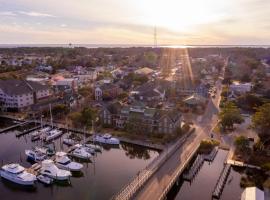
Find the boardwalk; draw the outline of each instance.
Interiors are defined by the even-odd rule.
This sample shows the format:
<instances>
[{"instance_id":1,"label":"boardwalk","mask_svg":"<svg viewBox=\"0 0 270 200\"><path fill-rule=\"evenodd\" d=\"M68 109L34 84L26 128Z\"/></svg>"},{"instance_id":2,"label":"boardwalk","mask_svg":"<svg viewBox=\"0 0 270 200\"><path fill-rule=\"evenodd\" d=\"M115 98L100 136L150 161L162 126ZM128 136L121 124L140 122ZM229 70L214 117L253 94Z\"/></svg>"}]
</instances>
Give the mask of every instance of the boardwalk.
<instances>
[{"instance_id":1,"label":"boardwalk","mask_svg":"<svg viewBox=\"0 0 270 200\"><path fill-rule=\"evenodd\" d=\"M137 193L134 199L141 199L145 200L158 199L162 198L168 190L168 186L172 185L176 179L183 171L190 160L196 151L201 141L205 136L204 134L199 134L197 130L194 135L190 136L184 144L174 152L174 153L156 172L146 183L142 189Z\"/></svg>"}]
</instances>

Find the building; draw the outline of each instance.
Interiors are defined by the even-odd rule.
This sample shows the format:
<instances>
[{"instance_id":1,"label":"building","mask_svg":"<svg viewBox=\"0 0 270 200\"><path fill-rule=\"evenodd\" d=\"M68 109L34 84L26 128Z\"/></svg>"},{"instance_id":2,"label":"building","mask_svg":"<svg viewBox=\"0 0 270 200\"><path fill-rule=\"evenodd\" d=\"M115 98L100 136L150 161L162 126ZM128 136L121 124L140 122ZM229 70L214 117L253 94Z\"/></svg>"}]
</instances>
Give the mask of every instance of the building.
<instances>
[{"instance_id":1,"label":"building","mask_svg":"<svg viewBox=\"0 0 270 200\"><path fill-rule=\"evenodd\" d=\"M142 68L135 70L135 74L139 75L148 76L152 75L154 72L155 71L149 68L145 67L143 68Z\"/></svg>"},{"instance_id":2,"label":"building","mask_svg":"<svg viewBox=\"0 0 270 200\"><path fill-rule=\"evenodd\" d=\"M194 93L194 94L190 96L183 100L184 103L190 107L202 106L206 104L207 100L207 99L202 96L198 94Z\"/></svg>"},{"instance_id":3,"label":"building","mask_svg":"<svg viewBox=\"0 0 270 200\"><path fill-rule=\"evenodd\" d=\"M118 85L111 83L105 83L101 85L96 85L95 90L95 100L101 101L99 100L113 99L117 97L123 91Z\"/></svg>"},{"instance_id":4,"label":"building","mask_svg":"<svg viewBox=\"0 0 270 200\"><path fill-rule=\"evenodd\" d=\"M244 191L241 196L241 200L264 200L264 192L256 187L247 187Z\"/></svg>"},{"instance_id":5,"label":"building","mask_svg":"<svg viewBox=\"0 0 270 200\"><path fill-rule=\"evenodd\" d=\"M172 109L159 109L146 107L142 102L136 102L131 105L122 105L118 102L115 102L108 105L104 106L100 113L100 118L103 125L121 129L124 129L128 123L130 123L136 126L136 125L140 126L144 126L146 134L149 133L158 133L171 134L176 132L177 128L181 126L182 116L179 111ZM140 124L135 124L138 122Z\"/></svg>"},{"instance_id":6,"label":"building","mask_svg":"<svg viewBox=\"0 0 270 200\"><path fill-rule=\"evenodd\" d=\"M17 111L22 110L32 105L37 103L39 99L40 100L49 97L50 95L49 87L36 82L30 81L20 80L16 80L10 79L12 80L0 80L0 99L1 109L4 110Z\"/></svg>"},{"instance_id":7,"label":"building","mask_svg":"<svg viewBox=\"0 0 270 200\"><path fill-rule=\"evenodd\" d=\"M231 84L229 88L230 88L230 92L231 91L242 94L248 92L250 92L252 88L252 84L250 83L245 83L233 82L233 84Z\"/></svg>"},{"instance_id":8,"label":"building","mask_svg":"<svg viewBox=\"0 0 270 200\"><path fill-rule=\"evenodd\" d=\"M65 78L63 79L59 79L59 80L55 82L55 85L56 87L61 86L66 86L70 88L74 91L77 91L78 89L78 83L77 79L71 78Z\"/></svg>"}]
</instances>

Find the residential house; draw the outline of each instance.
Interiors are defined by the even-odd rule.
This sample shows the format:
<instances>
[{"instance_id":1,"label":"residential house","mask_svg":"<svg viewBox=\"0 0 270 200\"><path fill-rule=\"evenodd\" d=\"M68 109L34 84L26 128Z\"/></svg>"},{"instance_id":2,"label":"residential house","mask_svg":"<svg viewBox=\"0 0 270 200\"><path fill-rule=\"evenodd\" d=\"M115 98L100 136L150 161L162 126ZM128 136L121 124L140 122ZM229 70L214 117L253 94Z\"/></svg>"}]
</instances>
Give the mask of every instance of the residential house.
<instances>
[{"instance_id":1,"label":"residential house","mask_svg":"<svg viewBox=\"0 0 270 200\"><path fill-rule=\"evenodd\" d=\"M230 91L233 92L231 91L236 92L242 94L247 93L245 92L250 92L252 88L252 84L250 83L245 83L233 82L229 87Z\"/></svg>"},{"instance_id":2,"label":"residential house","mask_svg":"<svg viewBox=\"0 0 270 200\"><path fill-rule=\"evenodd\" d=\"M158 133L171 134L176 132L177 128L181 126L182 116L180 112L173 109L159 109L146 107L142 102L136 102L131 105L122 105L118 102L114 102L106 106L104 106L100 113L100 118L103 125L121 129L124 129L127 124L130 123L136 126L136 120L140 120L139 121L144 124L138 124L138 126L143 125L145 126L145 134L150 133Z\"/></svg>"},{"instance_id":3,"label":"residential house","mask_svg":"<svg viewBox=\"0 0 270 200\"><path fill-rule=\"evenodd\" d=\"M142 68L135 70L135 72L134 73L138 75L147 76L151 76L154 72L155 71L149 68L145 67L143 68Z\"/></svg>"},{"instance_id":4,"label":"residential house","mask_svg":"<svg viewBox=\"0 0 270 200\"><path fill-rule=\"evenodd\" d=\"M111 83L105 83L101 85L96 85L95 88L95 100L99 100L97 101L108 99L113 99L117 97L123 91L118 85Z\"/></svg>"},{"instance_id":5,"label":"residential house","mask_svg":"<svg viewBox=\"0 0 270 200\"><path fill-rule=\"evenodd\" d=\"M50 95L49 87L45 85L40 84L36 82L31 81L19 80L9 79L11 80L0 80L0 97L1 109L4 110L12 110L17 111L22 110L32 105L37 103L40 100L49 97Z\"/></svg>"}]
</instances>

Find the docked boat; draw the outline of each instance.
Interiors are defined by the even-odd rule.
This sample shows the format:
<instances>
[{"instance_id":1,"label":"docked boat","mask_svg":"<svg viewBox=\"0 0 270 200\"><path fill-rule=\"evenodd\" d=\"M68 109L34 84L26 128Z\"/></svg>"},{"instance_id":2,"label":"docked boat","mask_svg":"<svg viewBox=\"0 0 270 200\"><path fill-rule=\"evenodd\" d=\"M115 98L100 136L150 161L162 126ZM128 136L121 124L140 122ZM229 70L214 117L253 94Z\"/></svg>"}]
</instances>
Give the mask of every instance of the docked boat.
<instances>
[{"instance_id":1,"label":"docked boat","mask_svg":"<svg viewBox=\"0 0 270 200\"><path fill-rule=\"evenodd\" d=\"M54 129L50 131L46 134L45 139L45 141L50 141L62 135L63 132L60 130L58 129Z\"/></svg>"},{"instance_id":2,"label":"docked boat","mask_svg":"<svg viewBox=\"0 0 270 200\"><path fill-rule=\"evenodd\" d=\"M83 167L83 165L79 163L71 161L70 159L65 152L57 152L56 155L55 163L57 167L60 167L58 168L63 169L75 172L80 171Z\"/></svg>"},{"instance_id":3,"label":"docked boat","mask_svg":"<svg viewBox=\"0 0 270 200\"><path fill-rule=\"evenodd\" d=\"M80 145L74 145L78 147L77 148L71 152L71 155L78 158L85 159L89 160L92 156L91 153L87 152L85 147L84 147Z\"/></svg>"},{"instance_id":4,"label":"docked boat","mask_svg":"<svg viewBox=\"0 0 270 200\"><path fill-rule=\"evenodd\" d=\"M53 179L62 181L67 180L70 178L71 174L69 171L60 169L56 166L52 160L46 160L42 161L40 173L43 175L47 176Z\"/></svg>"},{"instance_id":5,"label":"docked boat","mask_svg":"<svg viewBox=\"0 0 270 200\"><path fill-rule=\"evenodd\" d=\"M43 127L45 128L41 128L40 130L33 131L31 134L31 140L34 141L38 140L42 138L42 135L46 135L51 129L50 127Z\"/></svg>"},{"instance_id":6,"label":"docked boat","mask_svg":"<svg viewBox=\"0 0 270 200\"><path fill-rule=\"evenodd\" d=\"M48 144L48 145L41 147L35 147L35 150L40 151L42 153L48 155L46 156L51 156L55 155L55 148L51 146Z\"/></svg>"},{"instance_id":7,"label":"docked boat","mask_svg":"<svg viewBox=\"0 0 270 200\"><path fill-rule=\"evenodd\" d=\"M120 143L119 139L113 137L109 134L106 134L102 135L98 135L94 136L93 140L96 142L102 143L105 144L119 145Z\"/></svg>"},{"instance_id":8,"label":"docked boat","mask_svg":"<svg viewBox=\"0 0 270 200\"><path fill-rule=\"evenodd\" d=\"M0 172L1 176L2 177L10 181L21 185L30 186L34 185L34 184L36 180L36 176L30 173L26 172L24 167L20 166L19 164L13 163L14 164L9 164L5 165L2 167Z\"/></svg>"},{"instance_id":9,"label":"docked boat","mask_svg":"<svg viewBox=\"0 0 270 200\"><path fill-rule=\"evenodd\" d=\"M87 147L93 149L97 152L101 152L102 150L101 146L94 144L88 144L88 143L84 145Z\"/></svg>"},{"instance_id":10,"label":"docked boat","mask_svg":"<svg viewBox=\"0 0 270 200\"><path fill-rule=\"evenodd\" d=\"M47 176L41 174L37 176L37 180L47 185L51 185L53 183L53 179Z\"/></svg>"},{"instance_id":11,"label":"docked boat","mask_svg":"<svg viewBox=\"0 0 270 200\"><path fill-rule=\"evenodd\" d=\"M40 151L35 149L36 150L25 150L25 153L28 159L30 159L32 161L37 162L45 160L47 156L46 154Z\"/></svg>"},{"instance_id":12,"label":"docked boat","mask_svg":"<svg viewBox=\"0 0 270 200\"><path fill-rule=\"evenodd\" d=\"M79 143L75 140L70 138L64 138L63 141L63 143L69 146L76 145L74 144Z\"/></svg>"}]
</instances>

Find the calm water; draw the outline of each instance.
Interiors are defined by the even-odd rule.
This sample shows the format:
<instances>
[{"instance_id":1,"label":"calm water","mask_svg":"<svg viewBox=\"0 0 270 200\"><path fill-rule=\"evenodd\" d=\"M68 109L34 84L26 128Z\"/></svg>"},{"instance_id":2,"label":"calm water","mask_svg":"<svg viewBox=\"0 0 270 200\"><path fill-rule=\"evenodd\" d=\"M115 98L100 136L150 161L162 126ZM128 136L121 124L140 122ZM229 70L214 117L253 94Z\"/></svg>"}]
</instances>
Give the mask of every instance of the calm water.
<instances>
[{"instance_id":1,"label":"calm water","mask_svg":"<svg viewBox=\"0 0 270 200\"><path fill-rule=\"evenodd\" d=\"M185 200L212 200L212 192L214 188L220 174L223 168L223 164L228 152L223 150L219 150L215 160L211 163L205 161L202 167L198 173L195 177L192 182L182 181L179 186L175 186L168 196L168 199ZM240 187L240 181L241 175L232 168L226 184L220 199L223 200L238 200L243 190Z\"/></svg>"},{"instance_id":2,"label":"calm water","mask_svg":"<svg viewBox=\"0 0 270 200\"><path fill-rule=\"evenodd\" d=\"M83 177L71 177L71 185L66 186L55 184L49 187L46 187L39 182L35 190L31 189L31 190L19 187L2 179L0 182L0 188L1 200L9 199L10 200L43 200L47 199L58 200L72 200L76 199L81 200L97 199L99 200L108 199L116 193L136 175L138 171L145 167L149 163L158 155L158 152L137 146L124 144L121 144L119 148L104 147L103 152L97 154L97 155L92 163L84 163L83 173ZM24 150L41 143L39 142L32 143L30 139L30 134L17 139L14 132L0 134L0 159L1 163L20 162L24 167L28 167L32 164L26 161ZM67 147L62 144L62 138L60 138L55 141L57 151L61 149L65 150Z\"/></svg>"}]
</instances>

